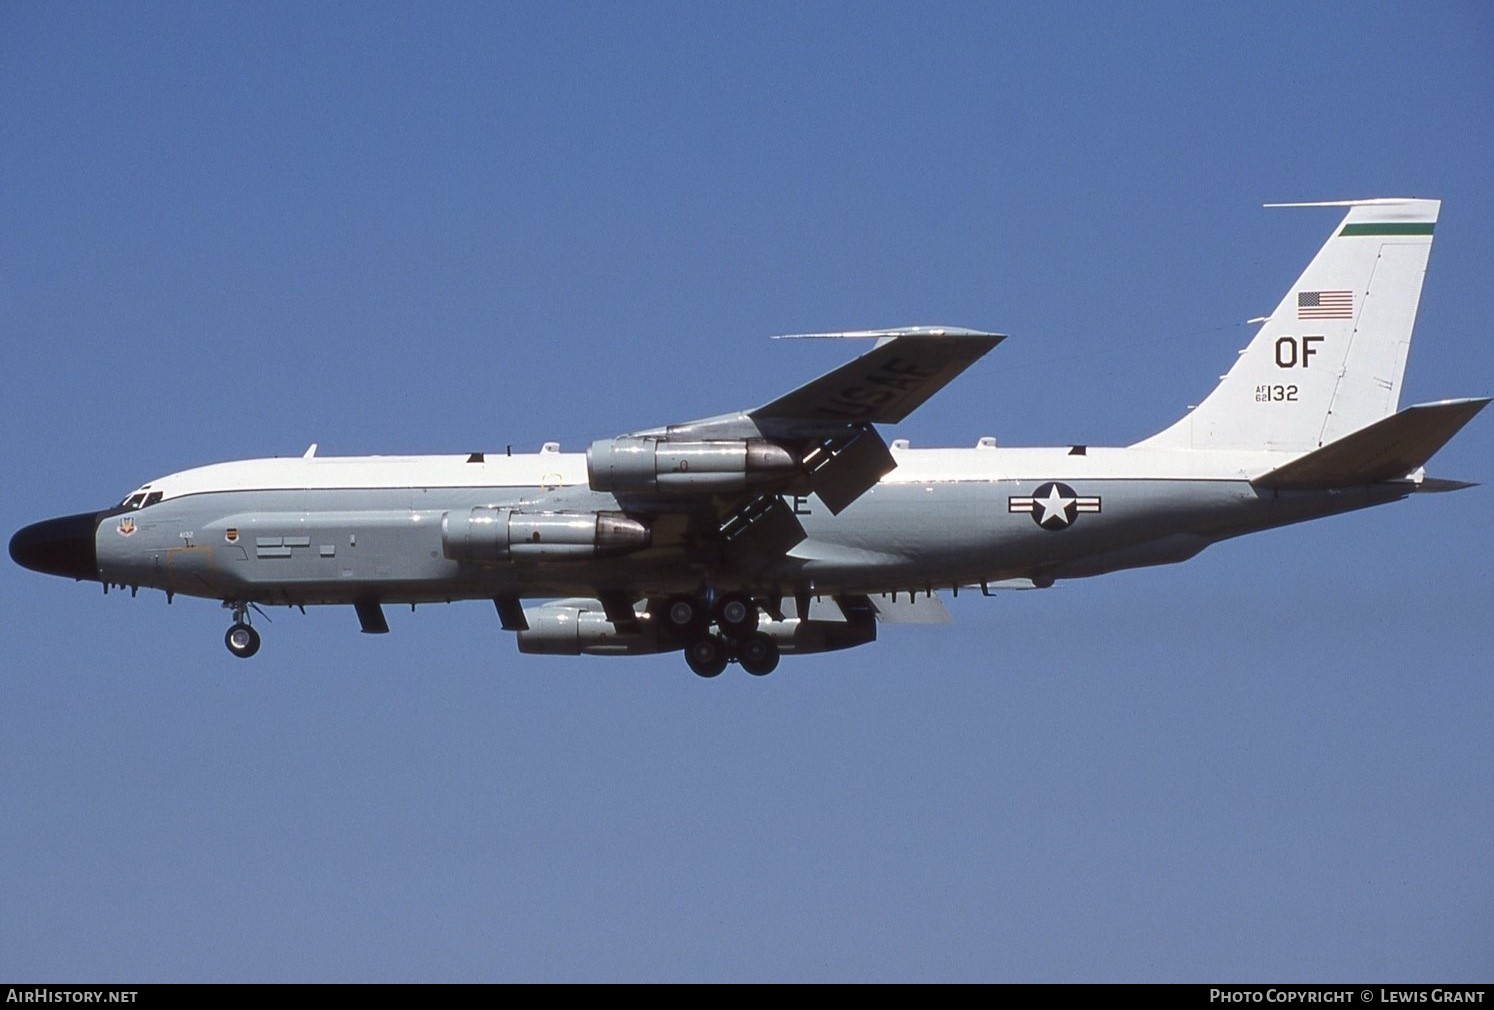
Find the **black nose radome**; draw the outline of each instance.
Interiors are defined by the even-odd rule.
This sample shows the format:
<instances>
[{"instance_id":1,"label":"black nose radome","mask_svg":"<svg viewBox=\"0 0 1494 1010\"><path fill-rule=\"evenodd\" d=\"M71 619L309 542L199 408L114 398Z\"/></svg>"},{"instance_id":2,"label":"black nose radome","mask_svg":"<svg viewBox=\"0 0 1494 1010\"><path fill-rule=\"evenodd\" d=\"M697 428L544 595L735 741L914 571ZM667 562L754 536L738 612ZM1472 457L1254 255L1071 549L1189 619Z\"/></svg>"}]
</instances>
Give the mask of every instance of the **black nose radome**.
<instances>
[{"instance_id":1,"label":"black nose radome","mask_svg":"<svg viewBox=\"0 0 1494 1010\"><path fill-rule=\"evenodd\" d=\"M99 574L95 539L100 513L91 512L46 520L30 525L15 533L9 544L10 557L18 564L39 572L78 579L98 580Z\"/></svg>"}]
</instances>

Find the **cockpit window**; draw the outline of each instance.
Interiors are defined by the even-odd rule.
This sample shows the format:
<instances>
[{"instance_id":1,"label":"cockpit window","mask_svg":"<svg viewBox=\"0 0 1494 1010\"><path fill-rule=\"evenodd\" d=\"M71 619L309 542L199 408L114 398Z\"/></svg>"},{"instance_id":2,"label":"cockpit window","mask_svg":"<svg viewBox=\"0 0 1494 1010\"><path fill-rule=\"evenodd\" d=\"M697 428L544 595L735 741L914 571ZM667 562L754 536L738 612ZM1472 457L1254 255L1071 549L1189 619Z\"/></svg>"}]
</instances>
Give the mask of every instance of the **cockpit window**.
<instances>
[{"instance_id":1,"label":"cockpit window","mask_svg":"<svg viewBox=\"0 0 1494 1010\"><path fill-rule=\"evenodd\" d=\"M163 492L157 491L150 492L138 491L130 494L120 503L122 508L137 509L155 504L163 499Z\"/></svg>"}]
</instances>

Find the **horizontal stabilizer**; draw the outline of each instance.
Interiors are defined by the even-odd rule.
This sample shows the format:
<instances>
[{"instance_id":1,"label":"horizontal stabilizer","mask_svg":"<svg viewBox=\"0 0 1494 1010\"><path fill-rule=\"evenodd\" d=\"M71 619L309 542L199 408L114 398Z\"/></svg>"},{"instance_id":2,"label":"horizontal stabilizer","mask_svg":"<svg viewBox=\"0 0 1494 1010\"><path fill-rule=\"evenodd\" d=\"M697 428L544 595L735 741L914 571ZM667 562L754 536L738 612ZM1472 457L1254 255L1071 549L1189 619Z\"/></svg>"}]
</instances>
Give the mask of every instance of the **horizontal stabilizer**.
<instances>
[{"instance_id":1,"label":"horizontal stabilizer","mask_svg":"<svg viewBox=\"0 0 1494 1010\"><path fill-rule=\"evenodd\" d=\"M1442 493L1460 490L1478 486L1478 482L1433 478L1425 478L1417 485L1416 490L1421 493Z\"/></svg>"},{"instance_id":2,"label":"horizontal stabilizer","mask_svg":"<svg viewBox=\"0 0 1494 1010\"><path fill-rule=\"evenodd\" d=\"M1486 398L1469 398L1413 406L1374 423L1304 455L1251 481L1254 487L1268 489L1321 489L1405 478L1422 465L1490 401Z\"/></svg>"}]
</instances>

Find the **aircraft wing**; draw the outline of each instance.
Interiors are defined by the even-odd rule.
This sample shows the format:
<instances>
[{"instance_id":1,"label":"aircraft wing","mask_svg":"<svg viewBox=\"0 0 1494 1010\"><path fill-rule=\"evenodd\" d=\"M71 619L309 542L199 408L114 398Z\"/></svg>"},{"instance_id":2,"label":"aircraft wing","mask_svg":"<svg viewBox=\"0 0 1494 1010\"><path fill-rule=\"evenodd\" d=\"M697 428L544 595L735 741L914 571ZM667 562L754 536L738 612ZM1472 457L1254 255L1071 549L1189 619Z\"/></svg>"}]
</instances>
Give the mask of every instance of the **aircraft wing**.
<instances>
[{"instance_id":1,"label":"aircraft wing","mask_svg":"<svg viewBox=\"0 0 1494 1010\"><path fill-rule=\"evenodd\" d=\"M785 395L753 409L641 432L637 437L677 440L766 440L790 450L797 464L794 480L785 480L778 491L815 492L833 514L841 511L896 466L887 447L872 425L899 422L1001 341L1004 335L955 327L923 326L895 329L788 335L778 339L876 339L875 348Z\"/></svg>"},{"instance_id":2,"label":"aircraft wing","mask_svg":"<svg viewBox=\"0 0 1494 1010\"><path fill-rule=\"evenodd\" d=\"M613 492L626 512L656 514L687 513L697 518L685 540L710 540L747 566L780 556L804 538L803 528L779 495L817 495L827 510L837 515L897 465L873 424L899 422L1004 339L1003 335L955 327L923 327L790 336L795 339L876 339L876 345L861 356L778 398L750 410L651 429L592 444L587 456L591 490ZM702 513L709 513L716 530L701 530Z\"/></svg>"},{"instance_id":3,"label":"aircraft wing","mask_svg":"<svg viewBox=\"0 0 1494 1010\"><path fill-rule=\"evenodd\" d=\"M838 424L898 423L1005 338L1001 335L951 327L916 327L907 329L819 334L788 335L779 339L824 339L879 338L875 349L793 391L747 413L756 420Z\"/></svg>"},{"instance_id":4,"label":"aircraft wing","mask_svg":"<svg viewBox=\"0 0 1494 1010\"><path fill-rule=\"evenodd\" d=\"M745 414L764 433L792 439L819 439L803 458L810 488L834 515L839 513L896 466L890 451L871 425L899 422L1004 339L1003 335L952 327L916 327L900 329L821 334L790 335L790 339L876 338L874 349L777 399Z\"/></svg>"}]
</instances>

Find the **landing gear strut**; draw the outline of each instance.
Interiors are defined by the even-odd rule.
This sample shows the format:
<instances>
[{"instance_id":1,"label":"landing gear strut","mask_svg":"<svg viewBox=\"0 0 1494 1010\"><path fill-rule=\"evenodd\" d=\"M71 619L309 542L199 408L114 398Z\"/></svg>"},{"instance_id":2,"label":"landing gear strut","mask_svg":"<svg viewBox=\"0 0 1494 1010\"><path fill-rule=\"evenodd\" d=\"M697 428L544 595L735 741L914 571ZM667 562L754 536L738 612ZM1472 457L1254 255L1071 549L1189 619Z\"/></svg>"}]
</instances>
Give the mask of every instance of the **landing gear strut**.
<instances>
[{"instance_id":1,"label":"landing gear strut","mask_svg":"<svg viewBox=\"0 0 1494 1010\"><path fill-rule=\"evenodd\" d=\"M730 662L739 662L750 675L762 676L772 672L779 663L779 650L776 642L768 635L759 631L759 607L750 594L743 592L731 592L711 601L708 591L695 595L678 595L667 600L663 608L662 621L668 631L684 642L685 659L691 670L701 677L712 678L718 676Z\"/></svg>"},{"instance_id":2,"label":"landing gear strut","mask_svg":"<svg viewBox=\"0 0 1494 1010\"><path fill-rule=\"evenodd\" d=\"M248 615L248 605L243 603L226 604L232 609L234 622L225 635L224 639L226 647L236 658L247 659L256 654L262 642L259 633L247 623Z\"/></svg>"}]
</instances>

